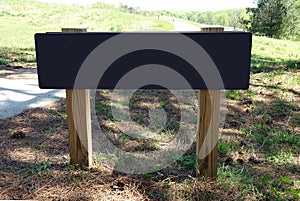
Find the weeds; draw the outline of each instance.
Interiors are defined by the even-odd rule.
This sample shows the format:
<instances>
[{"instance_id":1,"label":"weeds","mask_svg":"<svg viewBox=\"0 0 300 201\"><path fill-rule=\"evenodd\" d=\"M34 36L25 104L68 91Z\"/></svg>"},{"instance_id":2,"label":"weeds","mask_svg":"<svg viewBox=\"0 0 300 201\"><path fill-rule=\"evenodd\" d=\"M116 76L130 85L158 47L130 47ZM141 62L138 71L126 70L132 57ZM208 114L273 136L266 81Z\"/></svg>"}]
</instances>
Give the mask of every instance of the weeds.
<instances>
[{"instance_id":1,"label":"weeds","mask_svg":"<svg viewBox=\"0 0 300 201\"><path fill-rule=\"evenodd\" d=\"M48 161L44 161L44 162L33 164L32 164L28 167L24 169L29 172L31 174L42 174L49 170L50 164L49 166Z\"/></svg>"}]
</instances>

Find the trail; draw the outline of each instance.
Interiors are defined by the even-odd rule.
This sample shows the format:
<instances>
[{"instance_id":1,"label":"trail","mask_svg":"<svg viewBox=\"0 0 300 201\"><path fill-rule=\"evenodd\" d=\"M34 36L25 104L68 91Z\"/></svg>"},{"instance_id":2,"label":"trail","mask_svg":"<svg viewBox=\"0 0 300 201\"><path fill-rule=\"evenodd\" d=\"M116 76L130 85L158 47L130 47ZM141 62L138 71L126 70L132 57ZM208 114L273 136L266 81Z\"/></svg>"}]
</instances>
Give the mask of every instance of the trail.
<instances>
[{"instance_id":1,"label":"trail","mask_svg":"<svg viewBox=\"0 0 300 201\"><path fill-rule=\"evenodd\" d=\"M38 86L38 81L36 73L29 73L31 74L26 73L26 76L22 76L16 72L13 72L19 76L9 76L9 78L0 75L0 119L11 117L18 114L27 109L31 109L33 108L46 106L58 100L62 97L65 97L65 93L64 90L58 90L40 89Z\"/></svg>"},{"instance_id":2,"label":"trail","mask_svg":"<svg viewBox=\"0 0 300 201\"><path fill-rule=\"evenodd\" d=\"M175 27L176 31L199 31L201 30L197 27L193 25L183 21L175 21L173 22L172 22Z\"/></svg>"}]
</instances>

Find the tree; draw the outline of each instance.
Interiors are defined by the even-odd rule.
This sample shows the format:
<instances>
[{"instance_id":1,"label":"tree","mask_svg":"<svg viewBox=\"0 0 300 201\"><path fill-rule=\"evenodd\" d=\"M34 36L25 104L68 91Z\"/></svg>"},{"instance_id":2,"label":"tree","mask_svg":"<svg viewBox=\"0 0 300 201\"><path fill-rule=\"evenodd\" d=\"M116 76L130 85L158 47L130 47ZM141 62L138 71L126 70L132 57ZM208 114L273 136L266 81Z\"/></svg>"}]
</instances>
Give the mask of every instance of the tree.
<instances>
[{"instance_id":1,"label":"tree","mask_svg":"<svg viewBox=\"0 0 300 201\"><path fill-rule=\"evenodd\" d=\"M287 5L288 11L286 17L284 21L284 28L283 35L284 37L296 40L300 40L300 0L294 0L289 2L288 7Z\"/></svg>"},{"instance_id":2,"label":"tree","mask_svg":"<svg viewBox=\"0 0 300 201\"><path fill-rule=\"evenodd\" d=\"M228 12L223 11L221 12L217 15L217 24L225 26L228 26L229 24L229 17L227 13Z\"/></svg>"},{"instance_id":3,"label":"tree","mask_svg":"<svg viewBox=\"0 0 300 201\"><path fill-rule=\"evenodd\" d=\"M288 0L258 0L257 3L257 8L248 8L247 11L249 14L250 18L249 23L250 21L250 26L249 28L251 32L262 35L265 35L269 37L278 37L283 34L282 33L284 25L284 20L287 14L287 4Z\"/></svg>"}]
</instances>

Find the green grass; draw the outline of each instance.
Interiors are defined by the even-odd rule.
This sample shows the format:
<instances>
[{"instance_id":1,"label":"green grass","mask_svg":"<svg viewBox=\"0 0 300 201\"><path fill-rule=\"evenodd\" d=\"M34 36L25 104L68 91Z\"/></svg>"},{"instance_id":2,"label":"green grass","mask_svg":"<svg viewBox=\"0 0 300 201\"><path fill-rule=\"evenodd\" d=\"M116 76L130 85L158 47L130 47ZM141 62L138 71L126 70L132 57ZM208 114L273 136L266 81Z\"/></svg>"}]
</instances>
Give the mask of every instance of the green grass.
<instances>
[{"instance_id":1,"label":"green grass","mask_svg":"<svg viewBox=\"0 0 300 201\"><path fill-rule=\"evenodd\" d=\"M228 156L228 154L231 150L232 151L236 150L236 143L231 140L228 142L226 142L221 139L220 141L219 139L218 146L218 153L222 156Z\"/></svg>"},{"instance_id":2,"label":"green grass","mask_svg":"<svg viewBox=\"0 0 300 201\"><path fill-rule=\"evenodd\" d=\"M230 187L237 186L242 191L241 200L249 199L250 200L300 200L299 172L300 138L299 134L300 122L300 76L299 72L300 66L300 42L284 40L272 39L264 37L253 36L250 83L250 87L248 91L226 91L226 95L236 110L234 119L239 120L240 114L247 116L242 125L238 130L243 132L238 137L247 143L242 147L235 146L230 147L229 141L219 140L218 148L219 156L223 158L227 158L240 152L246 155L256 155L265 159L266 166L264 171L258 167L264 167L264 165L240 167L235 161L230 165L218 169L219 179L224 185ZM246 103L243 101L251 99Z\"/></svg>"},{"instance_id":3,"label":"green grass","mask_svg":"<svg viewBox=\"0 0 300 201\"><path fill-rule=\"evenodd\" d=\"M9 64L8 59L9 61L9 57L5 56L7 55L2 55L0 59L0 65L8 65Z\"/></svg>"},{"instance_id":4,"label":"green grass","mask_svg":"<svg viewBox=\"0 0 300 201\"><path fill-rule=\"evenodd\" d=\"M163 30L175 30L175 29L174 25L166 21L160 20L155 20L155 21L152 25L152 29Z\"/></svg>"},{"instance_id":5,"label":"green grass","mask_svg":"<svg viewBox=\"0 0 300 201\"><path fill-rule=\"evenodd\" d=\"M226 93L226 97L230 98L232 100L239 100L241 96L241 92L238 90L227 90Z\"/></svg>"},{"instance_id":6,"label":"green grass","mask_svg":"<svg viewBox=\"0 0 300 201\"><path fill-rule=\"evenodd\" d=\"M270 72L279 73L283 74L285 70L294 70L300 68L300 41L296 42L295 41L281 40L255 36L253 37L252 54L252 69L251 69L253 73L265 72L266 73Z\"/></svg>"},{"instance_id":7,"label":"green grass","mask_svg":"<svg viewBox=\"0 0 300 201\"><path fill-rule=\"evenodd\" d=\"M81 6L62 5L37 2L30 0L12 0L8 1L0 1L0 28L1 36L0 40L1 48L6 47L31 48L34 47L34 33L40 32L61 31L61 27L83 27L88 29L88 31L127 31L153 29L171 30L174 29L173 25L165 21L133 14L121 12L117 10L108 10L96 8L89 8Z\"/></svg>"},{"instance_id":8,"label":"green grass","mask_svg":"<svg viewBox=\"0 0 300 201\"><path fill-rule=\"evenodd\" d=\"M30 166L24 169L27 171L29 172L27 173L34 174L42 174L47 171L49 170L49 166L48 161L43 161L43 162L35 164L30 165Z\"/></svg>"},{"instance_id":9,"label":"green grass","mask_svg":"<svg viewBox=\"0 0 300 201\"><path fill-rule=\"evenodd\" d=\"M274 39L264 37L254 36L253 39L252 51L253 55L259 55L260 57L271 58L272 58L274 62L279 62L291 60L296 60L300 61L300 41L297 42L293 41Z\"/></svg>"}]
</instances>

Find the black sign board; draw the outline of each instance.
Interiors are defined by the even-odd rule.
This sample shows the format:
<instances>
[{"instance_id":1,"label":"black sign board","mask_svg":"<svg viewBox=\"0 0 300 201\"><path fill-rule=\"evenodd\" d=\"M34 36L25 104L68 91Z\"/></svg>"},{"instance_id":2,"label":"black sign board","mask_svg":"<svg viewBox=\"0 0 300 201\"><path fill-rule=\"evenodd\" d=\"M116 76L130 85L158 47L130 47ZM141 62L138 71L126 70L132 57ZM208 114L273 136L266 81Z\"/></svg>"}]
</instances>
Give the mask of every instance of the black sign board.
<instances>
[{"instance_id":1,"label":"black sign board","mask_svg":"<svg viewBox=\"0 0 300 201\"><path fill-rule=\"evenodd\" d=\"M247 89L249 85L250 64L252 37L251 33L243 32L227 32L215 33L193 32L136 32L124 33L103 32L87 33L35 33L35 39L39 84L40 88L67 89L112 89L116 88L125 89L145 88L152 89L166 88L171 89Z\"/></svg>"}]
</instances>

